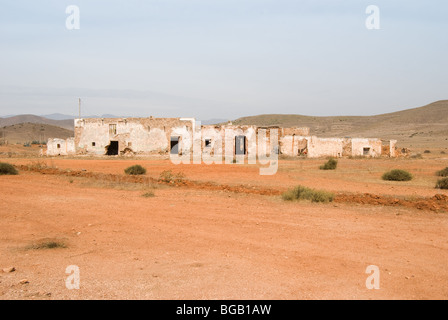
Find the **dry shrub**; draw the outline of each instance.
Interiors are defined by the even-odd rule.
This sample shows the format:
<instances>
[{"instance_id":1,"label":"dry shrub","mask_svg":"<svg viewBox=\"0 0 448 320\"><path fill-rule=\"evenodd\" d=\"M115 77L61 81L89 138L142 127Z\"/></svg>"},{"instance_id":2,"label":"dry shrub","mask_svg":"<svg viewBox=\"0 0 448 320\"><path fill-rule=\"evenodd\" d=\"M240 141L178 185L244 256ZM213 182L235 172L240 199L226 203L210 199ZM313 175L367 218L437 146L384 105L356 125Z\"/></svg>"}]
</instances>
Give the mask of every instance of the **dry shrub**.
<instances>
[{"instance_id":1,"label":"dry shrub","mask_svg":"<svg viewBox=\"0 0 448 320\"><path fill-rule=\"evenodd\" d=\"M312 202L324 202L322 203L332 202L334 198L334 194L330 192L320 190L316 190L302 186L298 186L293 189L291 189L282 194L282 198L286 201L303 200L309 200Z\"/></svg>"},{"instance_id":2,"label":"dry shrub","mask_svg":"<svg viewBox=\"0 0 448 320\"><path fill-rule=\"evenodd\" d=\"M124 170L125 174L130 175L142 175L146 174L146 169L140 165L135 165L130 167L129 167Z\"/></svg>"},{"instance_id":3,"label":"dry shrub","mask_svg":"<svg viewBox=\"0 0 448 320\"><path fill-rule=\"evenodd\" d=\"M163 181L161 182L172 183L177 183L182 181L185 179L185 175L184 174L180 172L178 173L174 173L170 170L164 170L160 175L159 180Z\"/></svg>"},{"instance_id":4,"label":"dry shrub","mask_svg":"<svg viewBox=\"0 0 448 320\"><path fill-rule=\"evenodd\" d=\"M438 180L436 184L436 188L441 189L448 189L448 178L444 178L439 180Z\"/></svg>"},{"instance_id":5,"label":"dry shrub","mask_svg":"<svg viewBox=\"0 0 448 320\"><path fill-rule=\"evenodd\" d=\"M337 167L338 161L336 159L332 158L330 158L325 164L319 167L322 170L335 170Z\"/></svg>"},{"instance_id":6,"label":"dry shrub","mask_svg":"<svg viewBox=\"0 0 448 320\"><path fill-rule=\"evenodd\" d=\"M0 163L0 175L17 175L18 173L14 166L8 163L2 163L4 162Z\"/></svg>"},{"instance_id":7,"label":"dry shrub","mask_svg":"<svg viewBox=\"0 0 448 320\"><path fill-rule=\"evenodd\" d=\"M437 171L436 175L439 176L444 177L448 177L448 167L446 167L446 168L439 171Z\"/></svg>"}]
</instances>

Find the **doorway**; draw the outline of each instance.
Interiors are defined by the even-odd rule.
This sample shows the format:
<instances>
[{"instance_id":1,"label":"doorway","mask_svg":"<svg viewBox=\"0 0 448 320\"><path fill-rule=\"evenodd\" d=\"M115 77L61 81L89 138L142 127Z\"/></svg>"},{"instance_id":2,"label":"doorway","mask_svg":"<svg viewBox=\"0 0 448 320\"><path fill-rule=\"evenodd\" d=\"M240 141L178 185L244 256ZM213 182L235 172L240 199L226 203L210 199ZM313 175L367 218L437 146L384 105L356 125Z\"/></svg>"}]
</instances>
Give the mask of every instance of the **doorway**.
<instances>
[{"instance_id":1,"label":"doorway","mask_svg":"<svg viewBox=\"0 0 448 320\"><path fill-rule=\"evenodd\" d=\"M235 137L235 155L245 155L246 153L246 138L244 135L240 135Z\"/></svg>"},{"instance_id":2,"label":"doorway","mask_svg":"<svg viewBox=\"0 0 448 320\"><path fill-rule=\"evenodd\" d=\"M170 140L170 154L179 154L179 138L181 137L176 136L172 136Z\"/></svg>"},{"instance_id":3,"label":"doorway","mask_svg":"<svg viewBox=\"0 0 448 320\"><path fill-rule=\"evenodd\" d=\"M110 141L110 143L107 149L106 155L118 155L119 149L119 145L118 141Z\"/></svg>"}]
</instances>

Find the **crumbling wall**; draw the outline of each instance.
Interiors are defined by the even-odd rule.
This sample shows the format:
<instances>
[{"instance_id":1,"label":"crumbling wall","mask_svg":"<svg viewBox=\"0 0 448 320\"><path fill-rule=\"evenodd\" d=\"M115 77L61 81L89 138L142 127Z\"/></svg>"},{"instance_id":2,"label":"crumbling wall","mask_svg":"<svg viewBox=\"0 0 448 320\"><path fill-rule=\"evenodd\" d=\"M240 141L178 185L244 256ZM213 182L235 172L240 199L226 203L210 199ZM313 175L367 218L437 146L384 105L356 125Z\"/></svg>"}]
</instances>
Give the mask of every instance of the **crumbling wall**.
<instances>
[{"instance_id":1,"label":"crumbling wall","mask_svg":"<svg viewBox=\"0 0 448 320\"><path fill-rule=\"evenodd\" d=\"M382 152L382 143L381 139L361 138L352 138L352 156L358 156L377 157L381 156Z\"/></svg>"},{"instance_id":2,"label":"crumbling wall","mask_svg":"<svg viewBox=\"0 0 448 320\"><path fill-rule=\"evenodd\" d=\"M308 140L307 138L302 136L298 136L294 135L293 138L293 155L298 156L304 155L308 155Z\"/></svg>"},{"instance_id":3,"label":"crumbling wall","mask_svg":"<svg viewBox=\"0 0 448 320\"><path fill-rule=\"evenodd\" d=\"M281 135L285 135L286 136L290 135L303 136L309 136L310 134L310 128L308 127L292 127L290 128L281 128Z\"/></svg>"},{"instance_id":4,"label":"crumbling wall","mask_svg":"<svg viewBox=\"0 0 448 320\"><path fill-rule=\"evenodd\" d=\"M98 155L106 154L106 150L112 141L118 141L119 149L120 154L126 151L130 151L138 154L149 153L169 153L169 143L171 134L177 135L179 133L173 132L176 128L184 128L191 133L192 124L188 121L183 121L178 118L129 118L75 119L75 137L76 151L81 154L86 153Z\"/></svg>"},{"instance_id":5,"label":"crumbling wall","mask_svg":"<svg viewBox=\"0 0 448 320\"><path fill-rule=\"evenodd\" d=\"M389 156L391 157L395 157L397 156L396 149L397 140L390 140L389 143Z\"/></svg>"},{"instance_id":6,"label":"crumbling wall","mask_svg":"<svg viewBox=\"0 0 448 320\"><path fill-rule=\"evenodd\" d=\"M54 156L63 155L61 156L71 155L75 154L75 142L74 138L69 138L65 140L63 139L54 138L50 138L47 142L47 153L46 151L47 156Z\"/></svg>"},{"instance_id":7,"label":"crumbling wall","mask_svg":"<svg viewBox=\"0 0 448 320\"><path fill-rule=\"evenodd\" d=\"M285 135L287 136L281 136L279 140L279 143L280 153L284 155L290 156L294 156L293 147L294 136L290 135Z\"/></svg>"},{"instance_id":8,"label":"crumbling wall","mask_svg":"<svg viewBox=\"0 0 448 320\"><path fill-rule=\"evenodd\" d=\"M352 154L352 142L351 138L343 138L343 147L342 156L351 156Z\"/></svg>"},{"instance_id":9,"label":"crumbling wall","mask_svg":"<svg viewBox=\"0 0 448 320\"><path fill-rule=\"evenodd\" d=\"M201 133L202 139L201 141L202 155L204 162L208 163L221 163L223 159L224 153L223 141L224 141L225 134L224 130L222 126L207 125L201 127Z\"/></svg>"},{"instance_id":10,"label":"crumbling wall","mask_svg":"<svg viewBox=\"0 0 448 320\"><path fill-rule=\"evenodd\" d=\"M309 136L310 129L305 127L301 128L297 127L291 128L244 126L235 126L230 124L221 126L205 126L197 127L194 118L130 118L76 119L74 145L78 154L85 154L104 155L112 142L114 147L118 144L118 154L150 154L154 153L165 154L170 153L170 143L171 137L179 137L179 153L189 154L192 150L201 152L203 156L208 155L212 162L221 162L223 157L227 154L227 162L232 161L235 155L235 136L245 136L245 155L241 155L253 159L257 156L258 148L266 146L267 156L271 150L271 144L270 129L278 130L278 141L279 153L290 156L305 156L313 158L317 157L368 156L376 157L385 154L395 157L395 140L390 140L390 145L382 150L382 141L378 139L348 138L319 138L315 136ZM59 154L63 151L56 150L51 145L49 153ZM195 127L198 134L192 135ZM267 133L263 141L263 132Z\"/></svg>"},{"instance_id":11,"label":"crumbling wall","mask_svg":"<svg viewBox=\"0 0 448 320\"><path fill-rule=\"evenodd\" d=\"M312 158L332 156L330 157L342 157L343 151L344 139L340 138L319 138L315 136L307 137L308 141L308 157Z\"/></svg>"},{"instance_id":12,"label":"crumbling wall","mask_svg":"<svg viewBox=\"0 0 448 320\"><path fill-rule=\"evenodd\" d=\"M257 126L239 126L227 125L222 127L224 134L224 150L225 160L228 162L232 160L236 152L235 147L235 140L236 136L241 136L241 135L246 137L245 141L245 145L246 155L250 157L256 157L257 153L257 138L256 134ZM242 158L241 154L239 157Z\"/></svg>"}]
</instances>

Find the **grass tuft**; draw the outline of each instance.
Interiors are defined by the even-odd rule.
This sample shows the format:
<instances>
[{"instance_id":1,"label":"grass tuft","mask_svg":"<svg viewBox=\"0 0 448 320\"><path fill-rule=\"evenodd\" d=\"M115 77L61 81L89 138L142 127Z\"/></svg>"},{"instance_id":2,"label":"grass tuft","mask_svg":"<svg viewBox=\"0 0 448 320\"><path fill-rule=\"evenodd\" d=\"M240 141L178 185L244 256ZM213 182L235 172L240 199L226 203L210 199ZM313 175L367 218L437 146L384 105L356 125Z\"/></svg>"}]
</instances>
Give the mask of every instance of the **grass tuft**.
<instances>
[{"instance_id":1,"label":"grass tuft","mask_svg":"<svg viewBox=\"0 0 448 320\"><path fill-rule=\"evenodd\" d=\"M155 196L154 192L150 191L148 192L147 192L143 194L142 193L142 197L148 198L152 197L156 197Z\"/></svg>"},{"instance_id":2,"label":"grass tuft","mask_svg":"<svg viewBox=\"0 0 448 320\"><path fill-rule=\"evenodd\" d=\"M159 180L160 180L167 183L176 183L181 182L185 179L185 175L184 174L180 172L175 174L170 170L166 170L160 173Z\"/></svg>"},{"instance_id":3,"label":"grass tuft","mask_svg":"<svg viewBox=\"0 0 448 320\"><path fill-rule=\"evenodd\" d=\"M129 167L124 170L125 174L130 175L142 175L146 174L146 169L140 165L134 165L130 167Z\"/></svg>"},{"instance_id":4,"label":"grass tuft","mask_svg":"<svg viewBox=\"0 0 448 320\"><path fill-rule=\"evenodd\" d=\"M287 191L282 194L282 199L286 201L303 200L309 200L312 202L321 202L323 203L332 202L334 198L334 194L330 192L320 190L316 190L299 185L296 187Z\"/></svg>"},{"instance_id":5,"label":"grass tuft","mask_svg":"<svg viewBox=\"0 0 448 320\"><path fill-rule=\"evenodd\" d=\"M26 249L31 250L52 249L63 248L67 248L66 244L60 241L50 240L49 241L45 241L40 243L31 245L26 248Z\"/></svg>"}]
</instances>

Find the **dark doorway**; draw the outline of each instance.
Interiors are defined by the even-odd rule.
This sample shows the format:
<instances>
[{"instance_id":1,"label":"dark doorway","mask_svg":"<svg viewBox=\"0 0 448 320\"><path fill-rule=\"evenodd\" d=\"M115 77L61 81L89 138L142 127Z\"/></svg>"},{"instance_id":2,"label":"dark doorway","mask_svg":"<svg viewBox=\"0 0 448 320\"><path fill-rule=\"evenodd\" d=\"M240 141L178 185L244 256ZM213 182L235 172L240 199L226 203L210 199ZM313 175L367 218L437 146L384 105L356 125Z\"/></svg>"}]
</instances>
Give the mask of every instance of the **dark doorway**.
<instances>
[{"instance_id":1,"label":"dark doorway","mask_svg":"<svg viewBox=\"0 0 448 320\"><path fill-rule=\"evenodd\" d=\"M240 136L236 136L235 139L235 154L238 155L242 155L246 154L246 137L242 135Z\"/></svg>"},{"instance_id":2,"label":"dark doorway","mask_svg":"<svg viewBox=\"0 0 448 320\"><path fill-rule=\"evenodd\" d=\"M107 149L106 155L118 155L119 149L119 145L118 141L110 141L110 143Z\"/></svg>"},{"instance_id":3,"label":"dark doorway","mask_svg":"<svg viewBox=\"0 0 448 320\"><path fill-rule=\"evenodd\" d=\"M173 154L179 154L179 137L171 137L170 144L170 153Z\"/></svg>"}]
</instances>

